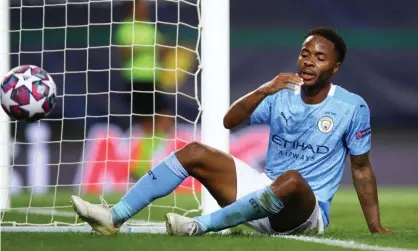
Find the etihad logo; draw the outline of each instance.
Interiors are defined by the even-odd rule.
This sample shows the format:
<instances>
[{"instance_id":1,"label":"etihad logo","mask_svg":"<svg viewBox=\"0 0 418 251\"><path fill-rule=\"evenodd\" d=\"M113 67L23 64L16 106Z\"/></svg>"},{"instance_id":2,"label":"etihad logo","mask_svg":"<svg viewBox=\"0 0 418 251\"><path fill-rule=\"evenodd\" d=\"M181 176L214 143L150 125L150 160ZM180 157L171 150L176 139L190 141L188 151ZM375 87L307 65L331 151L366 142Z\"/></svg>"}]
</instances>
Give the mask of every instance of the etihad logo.
<instances>
[{"instance_id":1,"label":"etihad logo","mask_svg":"<svg viewBox=\"0 0 418 251\"><path fill-rule=\"evenodd\" d=\"M273 135L272 137L272 141L279 146L286 149L293 150L298 150L307 151L313 154L325 154L329 152L329 148L327 146L321 145L313 145L305 142L297 141L289 141L285 139L278 135Z\"/></svg>"},{"instance_id":2,"label":"etihad logo","mask_svg":"<svg viewBox=\"0 0 418 251\"><path fill-rule=\"evenodd\" d=\"M322 145L315 145L300 141L289 141L278 135L272 135L272 142L281 148L278 152L278 154L300 160L311 161L315 161L315 154L325 154L329 152L329 147Z\"/></svg>"}]
</instances>

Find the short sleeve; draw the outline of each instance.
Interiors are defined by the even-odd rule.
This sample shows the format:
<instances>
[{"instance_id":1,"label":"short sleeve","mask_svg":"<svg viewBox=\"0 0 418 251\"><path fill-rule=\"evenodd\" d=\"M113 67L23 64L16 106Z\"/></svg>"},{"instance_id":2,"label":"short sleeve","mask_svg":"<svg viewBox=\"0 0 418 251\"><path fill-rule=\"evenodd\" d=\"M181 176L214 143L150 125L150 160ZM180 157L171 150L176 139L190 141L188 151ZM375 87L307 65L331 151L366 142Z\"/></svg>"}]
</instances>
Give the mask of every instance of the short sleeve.
<instances>
[{"instance_id":1,"label":"short sleeve","mask_svg":"<svg viewBox=\"0 0 418 251\"><path fill-rule=\"evenodd\" d=\"M270 124L271 113L273 102L273 95L272 95L265 98L264 99L257 107L250 116L251 124Z\"/></svg>"},{"instance_id":2,"label":"short sleeve","mask_svg":"<svg viewBox=\"0 0 418 251\"><path fill-rule=\"evenodd\" d=\"M351 155L360 155L365 153L369 151L371 147L371 136L370 115L370 111L368 106L363 99L357 106L346 137L347 146Z\"/></svg>"}]
</instances>

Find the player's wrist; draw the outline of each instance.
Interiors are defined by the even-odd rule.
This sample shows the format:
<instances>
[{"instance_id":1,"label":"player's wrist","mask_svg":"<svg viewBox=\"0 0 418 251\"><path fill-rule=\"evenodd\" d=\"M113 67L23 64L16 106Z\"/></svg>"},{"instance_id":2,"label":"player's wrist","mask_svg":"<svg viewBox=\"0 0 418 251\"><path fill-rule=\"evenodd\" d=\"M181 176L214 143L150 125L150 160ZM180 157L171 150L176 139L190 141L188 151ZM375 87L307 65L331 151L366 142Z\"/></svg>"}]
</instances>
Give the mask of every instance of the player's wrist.
<instances>
[{"instance_id":1,"label":"player's wrist","mask_svg":"<svg viewBox=\"0 0 418 251\"><path fill-rule=\"evenodd\" d=\"M268 89L267 91L266 87L262 86L258 88L257 88L255 92L255 93L263 98L267 97L269 95L268 93Z\"/></svg>"}]
</instances>

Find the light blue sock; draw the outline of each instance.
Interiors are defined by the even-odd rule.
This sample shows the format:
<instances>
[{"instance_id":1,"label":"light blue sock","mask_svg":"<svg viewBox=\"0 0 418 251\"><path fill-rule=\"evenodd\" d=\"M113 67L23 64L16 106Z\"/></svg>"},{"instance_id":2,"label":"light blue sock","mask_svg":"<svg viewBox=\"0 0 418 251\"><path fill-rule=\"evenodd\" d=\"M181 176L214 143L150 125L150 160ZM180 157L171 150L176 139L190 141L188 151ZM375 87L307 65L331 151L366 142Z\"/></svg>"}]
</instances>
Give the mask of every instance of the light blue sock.
<instances>
[{"instance_id":1,"label":"light blue sock","mask_svg":"<svg viewBox=\"0 0 418 251\"><path fill-rule=\"evenodd\" d=\"M178 160L174 153L172 153L164 160L159 164L153 168L136 183L121 200L112 209L112 218L114 223L119 226L129 219L156 199L168 195L181 184L183 180L189 176L187 172Z\"/></svg>"},{"instance_id":2,"label":"light blue sock","mask_svg":"<svg viewBox=\"0 0 418 251\"><path fill-rule=\"evenodd\" d=\"M283 203L272 191L269 186L264 188L253 192L245 196L233 203L211 214L200 216L195 218L201 225L199 230L201 233L213 231L218 231L233 227L246 222L259 219L277 214L283 207Z\"/></svg>"}]
</instances>

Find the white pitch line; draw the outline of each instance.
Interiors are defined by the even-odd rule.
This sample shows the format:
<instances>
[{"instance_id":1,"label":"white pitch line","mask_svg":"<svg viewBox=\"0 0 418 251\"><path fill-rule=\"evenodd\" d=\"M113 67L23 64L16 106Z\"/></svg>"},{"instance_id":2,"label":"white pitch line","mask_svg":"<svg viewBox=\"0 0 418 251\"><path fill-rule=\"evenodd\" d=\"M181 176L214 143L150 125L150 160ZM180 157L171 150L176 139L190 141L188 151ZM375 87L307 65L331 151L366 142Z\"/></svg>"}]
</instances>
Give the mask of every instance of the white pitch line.
<instances>
[{"instance_id":1,"label":"white pitch line","mask_svg":"<svg viewBox=\"0 0 418 251\"><path fill-rule=\"evenodd\" d=\"M32 214L45 215L52 216L50 215L65 217L75 217L75 213L68 211L60 210L60 211L53 209L32 208L31 208L27 209L14 209L9 211L12 212L18 212L24 214Z\"/></svg>"},{"instance_id":2,"label":"white pitch line","mask_svg":"<svg viewBox=\"0 0 418 251\"><path fill-rule=\"evenodd\" d=\"M324 244L329 246L333 246L351 249L365 250L372 251L418 251L417 249L408 249L391 247L387 247L374 245L370 245L356 242L351 240L352 241L333 239L325 238L321 238L305 236L289 236L283 235L281 236L275 236L279 238L290 239L291 239L314 243Z\"/></svg>"},{"instance_id":3,"label":"white pitch line","mask_svg":"<svg viewBox=\"0 0 418 251\"><path fill-rule=\"evenodd\" d=\"M37 215L56 216L72 218L73 218L77 215L74 212L62 210L35 208L31 208L33 209L15 209L10 212L16 212L24 214L33 214ZM132 224L158 224L158 223L146 221L144 220L130 220L131 225Z\"/></svg>"},{"instance_id":4,"label":"white pitch line","mask_svg":"<svg viewBox=\"0 0 418 251\"><path fill-rule=\"evenodd\" d=\"M390 247L379 246L360 243L353 241L326 238L322 238L305 236L280 235L278 235L273 237L297 240L306 242L322 244L330 246L342 247L342 248L372 251L418 251L418 249L409 249ZM27 213L45 215L49 215L53 212L54 216L70 217L74 217L75 213L68 211L60 211L48 209L31 209L29 212L25 210L15 210L22 213ZM147 223L147 221L136 220L138 221L132 221L132 223L139 224ZM127 232L137 232L134 227Z\"/></svg>"}]
</instances>

